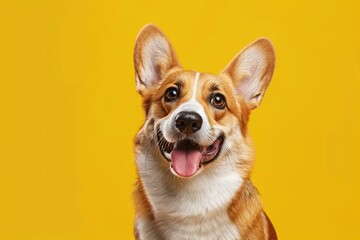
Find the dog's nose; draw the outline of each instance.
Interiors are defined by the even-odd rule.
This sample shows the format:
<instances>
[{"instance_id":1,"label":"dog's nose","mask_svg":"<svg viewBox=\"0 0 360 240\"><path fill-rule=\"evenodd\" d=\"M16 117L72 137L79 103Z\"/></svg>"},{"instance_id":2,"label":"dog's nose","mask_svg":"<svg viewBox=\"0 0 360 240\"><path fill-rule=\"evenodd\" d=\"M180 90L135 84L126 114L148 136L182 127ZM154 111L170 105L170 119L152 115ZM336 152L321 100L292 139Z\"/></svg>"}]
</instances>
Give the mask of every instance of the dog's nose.
<instances>
[{"instance_id":1,"label":"dog's nose","mask_svg":"<svg viewBox=\"0 0 360 240\"><path fill-rule=\"evenodd\" d=\"M185 112L180 112L175 118L175 127L181 132L186 134L190 134L195 132L201 129L202 123L203 122L201 116L198 114L194 112L190 112L184 111Z\"/></svg>"}]
</instances>

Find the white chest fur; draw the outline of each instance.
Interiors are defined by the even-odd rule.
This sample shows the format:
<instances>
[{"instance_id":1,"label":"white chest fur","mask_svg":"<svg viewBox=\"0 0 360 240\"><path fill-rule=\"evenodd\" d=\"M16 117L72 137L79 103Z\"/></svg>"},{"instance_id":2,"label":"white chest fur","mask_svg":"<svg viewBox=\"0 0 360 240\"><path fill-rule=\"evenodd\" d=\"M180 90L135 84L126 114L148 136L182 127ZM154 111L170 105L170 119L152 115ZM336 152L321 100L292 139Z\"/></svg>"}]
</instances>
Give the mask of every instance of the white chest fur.
<instances>
[{"instance_id":1,"label":"white chest fur","mask_svg":"<svg viewBox=\"0 0 360 240\"><path fill-rule=\"evenodd\" d=\"M144 187L147 194L155 216L155 223L144 222L140 224L149 228L155 228L160 235L157 239L205 239L209 240L214 239L239 239L239 234L236 227L230 220L227 213L227 208L229 204L242 182L242 178L234 169L231 164L217 163L212 163L211 169L207 169L193 178L184 180L180 180L173 176L170 170L162 168L158 161L162 161L151 156L138 153L137 158L138 169ZM139 229L141 235L141 229Z\"/></svg>"},{"instance_id":2,"label":"white chest fur","mask_svg":"<svg viewBox=\"0 0 360 240\"><path fill-rule=\"evenodd\" d=\"M235 240L239 239L239 235L238 231L234 225L230 221L227 214L226 208L222 209L209 213L205 216L179 217L160 217L156 220L156 224L160 230L162 236L166 239L203 240L211 240L228 239Z\"/></svg>"}]
</instances>

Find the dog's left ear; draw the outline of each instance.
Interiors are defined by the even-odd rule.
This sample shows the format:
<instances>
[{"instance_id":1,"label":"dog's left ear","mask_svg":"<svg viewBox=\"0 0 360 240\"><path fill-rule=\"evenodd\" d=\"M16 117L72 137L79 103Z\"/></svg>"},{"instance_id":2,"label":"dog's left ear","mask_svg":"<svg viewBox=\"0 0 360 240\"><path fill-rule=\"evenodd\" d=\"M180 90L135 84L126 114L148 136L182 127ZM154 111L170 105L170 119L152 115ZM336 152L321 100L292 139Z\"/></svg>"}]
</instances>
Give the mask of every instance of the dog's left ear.
<instances>
[{"instance_id":1,"label":"dog's left ear","mask_svg":"<svg viewBox=\"0 0 360 240\"><path fill-rule=\"evenodd\" d=\"M140 94L144 94L145 91L149 91L161 81L167 72L174 67L180 67L180 65L175 52L168 38L153 24L147 24L140 32L136 40L134 51L134 61L136 76L136 89Z\"/></svg>"},{"instance_id":2,"label":"dog's left ear","mask_svg":"<svg viewBox=\"0 0 360 240\"><path fill-rule=\"evenodd\" d=\"M255 41L246 47L239 53L234 58L222 72L232 79L237 92L245 101L248 108L253 109L259 106L266 90L271 80L273 74L275 63L275 50L270 40L262 38Z\"/></svg>"}]
</instances>

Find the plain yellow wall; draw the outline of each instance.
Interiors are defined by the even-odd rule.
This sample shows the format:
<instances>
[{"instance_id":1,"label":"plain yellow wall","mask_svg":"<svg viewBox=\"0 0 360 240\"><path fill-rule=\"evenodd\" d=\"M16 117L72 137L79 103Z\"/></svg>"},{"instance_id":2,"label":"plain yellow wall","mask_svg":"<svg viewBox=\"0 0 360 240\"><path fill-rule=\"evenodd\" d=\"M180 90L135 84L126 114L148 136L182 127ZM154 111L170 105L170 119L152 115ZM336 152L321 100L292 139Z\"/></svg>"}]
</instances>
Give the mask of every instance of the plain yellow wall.
<instances>
[{"instance_id":1,"label":"plain yellow wall","mask_svg":"<svg viewBox=\"0 0 360 240\"><path fill-rule=\"evenodd\" d=\"M149 21L159 26L169 36L184 67L217 74L242 47L261 36L271 38L277 51L277 64L274 76L261 107L253 112L250 123L250 130L256 149L256 163L252 178L261 193L265 209L275 225L280 239L360 239L360 13L359 3L355 1L268 1L264 0L230 1L143 1L39 1L1 0L0 8L0 239L51 240L132 239L133 209L131 194L135 176L132 139L144 119L140 99L135 90L132 51L137 32Z\"/></svg>"}]
</instances>

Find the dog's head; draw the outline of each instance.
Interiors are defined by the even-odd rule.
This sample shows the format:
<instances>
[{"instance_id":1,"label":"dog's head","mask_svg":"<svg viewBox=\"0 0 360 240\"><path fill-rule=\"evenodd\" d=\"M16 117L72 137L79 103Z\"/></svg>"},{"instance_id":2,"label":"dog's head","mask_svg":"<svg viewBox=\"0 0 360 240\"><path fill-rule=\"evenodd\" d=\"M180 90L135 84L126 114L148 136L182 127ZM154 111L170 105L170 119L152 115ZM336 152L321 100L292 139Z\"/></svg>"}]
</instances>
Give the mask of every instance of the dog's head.
<instances>
[{"instance_id":1,"label":"dog's head","mask_svg":"<svg viewBox=\"0 0 360 240\"><path fill-rule=\"evenodd\" d=\"M247 135L247 124L250 111L258 107L269 84L274 70L275 56L273 47L270 41L266 39L259 39L244 48L228 65L218 76L210 74L184 70L181 66L174 50L166 36L154 25L147 25L141 30L136 41L134 55L134 60L136 75L136 87L143 99L143 105L146 116L146 121L141 132L147 142L158 157L162 164L167 161L171 172L177 176L185 178L194 176L209 166L235 159L235 164L249 167L249 162L243 162L242 156L248 154L249 143Z\"/></svg>"}]
</instances>

